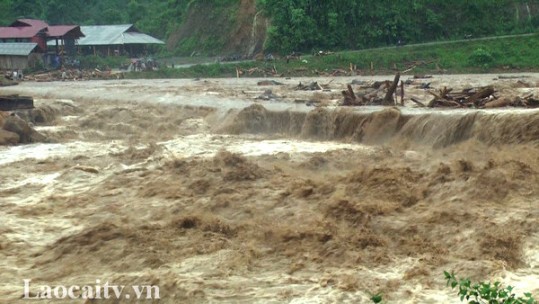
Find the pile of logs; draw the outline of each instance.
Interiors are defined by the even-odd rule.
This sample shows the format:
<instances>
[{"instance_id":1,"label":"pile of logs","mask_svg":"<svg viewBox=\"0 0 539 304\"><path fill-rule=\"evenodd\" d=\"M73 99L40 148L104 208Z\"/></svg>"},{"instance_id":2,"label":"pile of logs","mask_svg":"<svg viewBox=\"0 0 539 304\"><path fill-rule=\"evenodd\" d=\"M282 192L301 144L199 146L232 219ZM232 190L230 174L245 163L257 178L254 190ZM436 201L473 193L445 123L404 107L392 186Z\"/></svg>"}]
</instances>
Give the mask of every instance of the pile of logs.
<instances>
[{"instance_id":1,"label":"pile of logs","mask_svg":"<svg viewBox=\"0 0 539 304\"><path fill-rule=\"evenodd\" d=\"M507 107L539 108L539 99L534 97L533 94L522 97L499 96L493 86L489 86L473 88L468 88L458 92L453 92L453 89L445 87L437 90L431 89L430 83L423 83L415 87L423 90L434 97L429 101L421 101L413 97L409 99L420 107L431 108L470 108L483 109ZM343 99L340 105L347 106L366 106L371 105L396 106L400 95L400 105L404 107L404 85L415 85L417 82L409 80L399 82L401 73L397 73L393 81L377 81L373 83L369 83L359 80L355 80L348 84L346 90L342 91ZM430 78L433 76L419 75L413 79L421 79ZM359 91L355 92L352 85L359 85Z\"/></svg>"},{"instance_id":2,"label":"pile of logs","mask_svg":"<svg viewBox=\"0 0 539 304\"><path fill-rule=\"evenodd\" d=\"M251 76L256 75L265 77L269 76L278 77L282 77L283 75L278 74L275 64L273 67L262 69L257 67L248 69L242 69L238 67L236 67L236 77L239 78L245 75Z\"/></svg>"},{"instance_id":3,"label":"pile of logs","mask_svg":"<svg viewBox=\"0 0 539 304\"><path fill-rule=\"evenodd\" d=\"M452 89L445 87L436 92L432 91L427 92L434 97L427 105L413 98L411 100L421 107L430 107L471 108L489 108L512 107L519 107L534 108L539 107L539 100L534 98L533 99L533 94L522 98L518 97L511 98L507 97L501 97L495 96L495 89L491 86L484 87L465 89L460 92L454 93Z\"/></svg>"},{"instance_id":4,"label":"pile of logs","mask_svg":"<svg viewBox=\"0 0 539 304\"><path fill-rule=\"evenodd\" d=\"M487 86L487 87L467 89L457 93L452 93L453 89L444 87L437 92L427 91L427 92L434 97L427 105L429 107L472 107L479 108L484 107L485 104L493 99L492 95L496 92L492 86Z\"/></svg>"},{"instance_id":5,"label":"pile of logs","mask_svg":"<svg viewBox=\"0 0 539 304\"><path fill-rule=\"evenodd\" d=\"M347 85L347 90L341 91L344 98L342 104L344 106L354 106L377 105L381 105L392 106L396 105L397 100L394 96L396 93L400 78L400 74L397 73L393 81L377 82L373 83L370 87L360 93L356 94L351 85ZM404 86L401 81L401 88L400 92L401 96L401 104L403 103L404 93Z\"/></svg>"}]
</instances>

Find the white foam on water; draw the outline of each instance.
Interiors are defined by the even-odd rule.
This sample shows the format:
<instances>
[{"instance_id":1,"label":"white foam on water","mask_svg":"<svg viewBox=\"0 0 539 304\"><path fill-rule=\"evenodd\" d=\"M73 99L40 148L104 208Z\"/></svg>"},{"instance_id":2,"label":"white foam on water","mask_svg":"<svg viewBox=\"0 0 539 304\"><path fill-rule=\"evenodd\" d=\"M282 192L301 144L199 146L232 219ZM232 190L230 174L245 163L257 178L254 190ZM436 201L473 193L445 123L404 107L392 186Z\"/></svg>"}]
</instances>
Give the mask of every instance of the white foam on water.
<instances>
[{"instance_id":1,"label":"white foam on water","mask_svg":"<svg viewBox=\"0 0 539 304\"><path fill-rule=\"evenodd\" d=\"M371 149L363 145L328 142L311 142L286 139L263 140L239 138L235 136L221 135L198 134L196 135L191 135L160 143L165 148L176 157L189 157L196 156L211 157L221 150L225 149L230 152L242 154L248 156L272 155L280 153L289 153L293 154L306 153L314 153L345 149L372 151Z\"/></svg>"},{"instance_id":2,"label":"white foam on water","mask_svg":"<svg viewBox=\"0 0 539 304\"><path fill-rule=\"evenodd\" d=\"M47 144L41 143L8 147L0 147L0 165L3 165L19 161L32 159L39 160L44 160L56 157L73 157L81 154L85 155L91 153L93 156L122 151L123 147L114 142L106 143L97 143L77 141L63 144Z\"/></svg>"}]
</instances>

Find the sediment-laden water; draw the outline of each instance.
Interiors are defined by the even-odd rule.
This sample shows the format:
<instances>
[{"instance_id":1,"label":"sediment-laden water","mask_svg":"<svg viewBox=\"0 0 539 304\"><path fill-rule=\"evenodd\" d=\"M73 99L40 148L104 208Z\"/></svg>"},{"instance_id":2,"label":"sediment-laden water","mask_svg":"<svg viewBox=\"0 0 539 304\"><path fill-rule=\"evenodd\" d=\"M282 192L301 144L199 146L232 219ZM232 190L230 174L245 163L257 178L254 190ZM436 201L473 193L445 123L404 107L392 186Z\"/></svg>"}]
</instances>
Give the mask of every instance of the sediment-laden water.
<instances>
[{"instance_id":1,"label":"sediment-laden water","mask_svg":"<svg viewBox=\"0 0 539 304\"><path fill-rule=\"evenodd\" d=\"M250 91L258 90L255 80L212 80L205 82L163 80L137 81L26 84L10 90L27 94L34 92L44 120L35 127L52 142L0 148L0 282L0 298L8 303L25 303L23 279L31 279L33 285L95 285L97 280L118 285L158 285L162 303L349 303L368 302L369 293L381 292L390 303L461 303L445 285L442 272L448 270L475 280L499 280L515 286L518 293L539 290L539 234L537 222L539 195L539 113L533 110L459 111L427 111L405 108L348 109L331 107L313 108L284 101L252 103ZM456 78L444 76L436 80L440 84L482 83L493 77ZM338 97L338 93L326 92L328 100ZM288 88L278 88L275 92L285 96Z\"/></svg>"}]
</instances>

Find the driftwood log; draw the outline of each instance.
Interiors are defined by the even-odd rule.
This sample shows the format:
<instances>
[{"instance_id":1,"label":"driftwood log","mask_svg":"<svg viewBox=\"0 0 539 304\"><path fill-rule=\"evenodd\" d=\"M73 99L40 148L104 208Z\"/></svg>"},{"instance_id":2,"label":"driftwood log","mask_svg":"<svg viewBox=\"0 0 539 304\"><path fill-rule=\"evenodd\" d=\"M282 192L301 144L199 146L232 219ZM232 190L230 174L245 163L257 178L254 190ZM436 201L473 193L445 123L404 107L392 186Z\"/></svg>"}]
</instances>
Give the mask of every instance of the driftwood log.
<instances>
[{"instance_id":1,"label":"driftwood log","mask_svg":"<svg viewBox=\"0 0 539 304\"><path fill-rule=\"evenodd\" d=\"M396 73L395 77L393 82L386 93L386 94L382 102L382 105L395 105L395 101L394 97L393 97L397 88L400 78L400 73Z\"/></svg>"}]
</instances>

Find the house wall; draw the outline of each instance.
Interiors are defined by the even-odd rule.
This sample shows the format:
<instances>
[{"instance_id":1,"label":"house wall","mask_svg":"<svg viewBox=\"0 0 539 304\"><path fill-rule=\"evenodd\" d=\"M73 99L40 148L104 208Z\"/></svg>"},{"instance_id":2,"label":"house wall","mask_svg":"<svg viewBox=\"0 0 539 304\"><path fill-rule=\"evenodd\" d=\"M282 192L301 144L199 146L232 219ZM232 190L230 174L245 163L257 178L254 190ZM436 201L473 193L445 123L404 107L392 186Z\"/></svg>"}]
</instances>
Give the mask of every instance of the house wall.
<instances>
[{"instance_id":1,"label":"house wall","mask_svg":"<svg viewBox=\"0 0 539 304\"><path fill-rule=\"evenodd\" d=\"M130 44L128 45L110 45L88 46L79 46L80 53L86 55L96 55L105 57L108 56L114 56L118 55L125 56L132 58L138 58L142 57L147 56L153 46L154 45L134 44Z\"/></svg>"},{"instance_id":2,"label":"house wall","mask_svg":"<svg viewBox=\"0 0 539 304\"><path fill-rule=\"evenodd\" d=\"M31 67L35 67L41 60L41 55L32 53L28 56L3 55L0 55L0 70L12 70L25 69Z\"/></svg>"},{"instance_id":3,"label":"house wall","mask_svg":"<svg viewBox=\"0 0 539 304\"><path fill-rule=\"evenodd\" d=\"M46 39L43 37L38 36L34 36L33 38L32 36L31 42L37 43L39 48L42 52L46 52L47 48Z\"/></svg>"},{"instance_id":4,"label":"house wall","mask_svg":"<svg viewBox=\"0 0 539 304\"><path fill-rule=\"evenodd\" d=\"M5 70L26 69L28 66L29 60L28 56L24 56L4 55L0 55L0 70Z\"/></svg>"}]
</instances>

